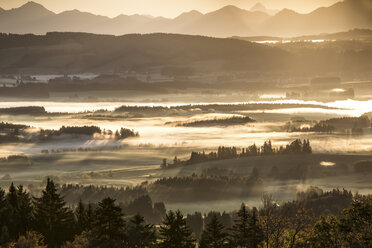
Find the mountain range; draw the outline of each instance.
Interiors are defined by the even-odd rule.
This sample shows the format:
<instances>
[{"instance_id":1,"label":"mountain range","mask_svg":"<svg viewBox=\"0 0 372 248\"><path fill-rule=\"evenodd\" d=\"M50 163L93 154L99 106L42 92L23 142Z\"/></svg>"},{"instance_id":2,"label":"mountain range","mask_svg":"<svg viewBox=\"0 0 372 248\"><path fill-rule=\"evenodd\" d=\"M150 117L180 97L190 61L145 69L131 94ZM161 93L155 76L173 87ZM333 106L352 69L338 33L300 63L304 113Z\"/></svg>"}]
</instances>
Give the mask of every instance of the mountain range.
<instances>
[{"instance_id":1,"label":"mountain range","mask_svg":"<svg viewBox=\"0 0 372 248\"><path fill-rule=\"evenodd\" d=\"M372 0L345 0L328 7L323 7L306 14L302 14L288 9L278 10L269 10L259 3L249 10L242 9L235 6L229 5L215 11L203 14L195 10L184 13L173 19L140 15L120 15L114 18L102 16L76 10L67 11L57 14L34 2L29 2L18 8L7 10L0 9L0 32L25 34L26 33L43 34L54 31L65 32L86 32L100 34L110 34L119 35L131 33L173 33L210 36L218 37L266 35L286 37L324 33L338 32L356 28L372 28Z\"/></svg>"}]
</instances>

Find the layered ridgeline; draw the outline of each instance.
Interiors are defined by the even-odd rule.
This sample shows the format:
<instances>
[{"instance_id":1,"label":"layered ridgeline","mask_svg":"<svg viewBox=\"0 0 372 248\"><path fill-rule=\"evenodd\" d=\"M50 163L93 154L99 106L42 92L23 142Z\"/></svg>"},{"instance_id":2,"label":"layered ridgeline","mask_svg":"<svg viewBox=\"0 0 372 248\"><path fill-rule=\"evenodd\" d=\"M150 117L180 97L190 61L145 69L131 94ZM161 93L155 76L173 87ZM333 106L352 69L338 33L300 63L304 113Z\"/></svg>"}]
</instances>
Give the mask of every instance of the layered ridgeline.
<instances>
[{"instance_id":1,"label":"layered ridgeline","mask_svg":"<svg viewBox=\"0 0 372 248\"><path fill-rule=\"evenodd\" d=\"M101 35L82 33L49 33L41 36L35 35L16 35L0 34L0 74L18 74L22 75L43 74L59 75L64 74L76 74L90 72L99 74L116 72L120 73L135 72L153 74L171 75L183 78L206 73L243 71L247 72L270 73L275 76L279 72L297 75L301 72L305 75L318 75L327 72L333 73L337 72L350 73L370 71L372 67L372 54L369 44L360 40L353 43L340 41L322 46L317 46L306 49L298 48L294 42L293 48L284 46L274 47L245 41L237 39L171 34L130 34L121 36Z\"/></svg>"},{"instance_id":2,"label":"layered ridgeline","mask_svg":"<svg viewBox=\"0 0 372 248\"><path fill-rule=\"evenodd\" d=\"M235 69L247 69L257 71L268 71L282 69L287 65L290 57L289 53L279 49L235 39L225 39L173 34L149 34L145 35L135 34L120 36L100 35L81 33L49 33L43 36L31 35L12 35L0 34L0 73L9 74L48 73L52 74L90 72L124 72L128 71L149 72L160 69L163 73L167 73L165 69L170 68L189 69L194 72L202 72Z\"/></svg>"},{"instance_id":3,"label":"layered ridgeline","mask_svg":"<svg viewBox=\"0 0 372 248\"><path fill-rule=\"evenodd\" d=\"M119 35L131 33L149 33L160 32L203 35L220 37L239 36L265 35L294 36L327 32L337 32L355 28L372 28L372 2L368 0L345 0L330 6L317 9L310 13L301 14L286 8L280 11L267 9L261 4L254 5L249 11L233 6L226 6L218 10L204 14L195 10L184 13L173 19L140 15L120 15L114 18L96 15L75 10L67 11L57 14L48 10L41 5L31 2L15 9L0 11L0 32L11 33L27 33L44 34L51 31L88 32L94 33Z\"/></svg>"}]
</instances>

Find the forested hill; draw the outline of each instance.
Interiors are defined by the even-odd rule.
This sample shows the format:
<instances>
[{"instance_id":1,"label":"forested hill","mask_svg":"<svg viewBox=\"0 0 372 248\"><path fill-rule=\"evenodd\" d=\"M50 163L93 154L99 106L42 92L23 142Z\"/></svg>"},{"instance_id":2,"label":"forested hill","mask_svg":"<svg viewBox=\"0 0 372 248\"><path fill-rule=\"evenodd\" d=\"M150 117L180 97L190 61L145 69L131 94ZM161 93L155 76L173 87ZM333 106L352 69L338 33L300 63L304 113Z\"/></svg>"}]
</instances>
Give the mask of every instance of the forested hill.
<instances>
[{"instance_id":1,"label":"forested hill","mask_svg":"<svg viewBox=\"0 0 372 248\"><path fill-rule=\"evenodd\" d=\"M225 39L197 36L170 34L149 34L145 35L133 34L121 36L99 35L83 33L50 33L41 36L29 34L25 35L0 34L0 73L49 73L72 72L98 72L134 70L139 71L146 71L153 67L174 66L197 68L197 70L244 69L258 71L276 70L285 67L290 56L287 52L267 46L234 39Z\"/></svg>"},{"instance_id":2,"label":"forested hill","mask_svg":"<svg viewBox=\"0 0 372 248\"><path fill-rule=\"evenodd\" d=\"M0 74L16 74L20 75L45 74L75 74L89 72L101 74L119 72L159 73L166 75L188 76L200 73L216 73L236 71L242 71L258 75L262 73L269 73L274 76L283 73L290 75L315 75L337 72L341 73L370 72L372 67L372 48L369 43L364 43L360 41L340 42L330 42L323 45L310 45L298 42L273 47L242 40L225 38L216 38L201 36L157 33L151 34L132 34L120 36L100 35L85 33L62 33L55 32L44 35L32 35L0 34Z\"/></svg>"}]
</instances>

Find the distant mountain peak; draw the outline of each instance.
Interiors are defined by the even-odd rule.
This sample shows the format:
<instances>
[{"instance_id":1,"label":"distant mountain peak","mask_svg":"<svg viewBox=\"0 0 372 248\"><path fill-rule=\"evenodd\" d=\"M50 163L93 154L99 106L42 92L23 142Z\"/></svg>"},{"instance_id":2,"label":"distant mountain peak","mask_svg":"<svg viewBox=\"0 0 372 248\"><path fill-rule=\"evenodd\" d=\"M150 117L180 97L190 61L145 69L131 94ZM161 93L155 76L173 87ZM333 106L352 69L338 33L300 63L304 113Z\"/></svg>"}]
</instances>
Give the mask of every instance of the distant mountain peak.
<instances>
[{"instance_id":1,"label":"distant mountain peak","mask_svg":"<svg viewBox=\"0 0 372 248\"><path fill-rule=\"evenodd\" d=\"M249 10L254 11L266 11L267 9L262 3L258 2Z\"/></svg>"},{"instance_id":2,"label":"distant mountain peak","mask_svg":"<svg viewBox=\"0 0 372 248\"><path fill-rule=\"evenodd\" d=\"M289 9L284 9L280 11L267 9L262 3L258 2L249 10L243 9L233 5L227 5L214 11L203 14L195 10L183 13L175 18L153 17L142 15L120 15L114 18L97 15L92 13L75 10L66 11L58 14L50 11L38 3L31 1L18 8L7 10L0 9L0 32L9 33L32 33L41 34L51 31L87 32L120 35L128 33L155 33L160 32L204 35L221 37L263 35L278 36L297 36L309 34L333 32L347 30L353 28L372 28L372 0L344 0L328 7L323 7L306 14L298 13Z\"/></svg>"},{"instance_id":3,"label":"distant mountain peak","mask_svg":"<svg viewBox=\"0 0 372 248\"><path fill-rule=\"evenodd\" d=\"M202 13L196 10L192 10L188 12L186 12L186 13L194 15L204 15Z\"/></svg>"},{"instance_id":4,"label":"distant mountain peak","mask_svg":"<svg viewBox=\"0 0 372 248\"><path fill-rule=\"evenodd\" d=\"M42 5L38 3L31 1L28 2L18 8L14 8L8 11L5 10L5 12L12 12L21 14L34 15L36 16L37 15L43 16L56 14L46 8Z\"/></svg>"},{"instance_id":5,"label":"distant mountain peak","mask_svg":"<svg viewBox=\"0 0 372 248\"><path fill-rule=\"evenodd\" d=\"M279 13L278 11L277 15L288 15L299 14L293 10L286 8L282 9Z\"/></svg>"},{"instance_id":6,"label":"distant mountain peak","mask_svg":"<svg viewBox=\"0 0 372 248\"><path fill-rule=\"evenodd\" d=\"M219 10L244 10L234 5L227 5L223 7Z\"/></svg>"},{"instance_id":7,"label":"distant mountain peak","mask_svg":"<svg viewBox=\"0 0 372 248\"><path fill-rule=\"evenodd\" d=\"M46 9L44 6L38 3L31 1L30 1L26 3L20 7L18 8L21 9Z\"/></svg>"},{"instance_id":8,"label":"distant mountain peak","mask_svg":"<svg viewBox=\"0 0 372 248\"><path fill-rule=\"evenodd\" d=\"M188 12L185 12L176 17L175 19L182 19L190 17L194 18L197 17L202 16L204 15L200 12L196 10L192 10Z\"/></svg>"},{"instance_id":9,"label":"distant mountain peak","mask_svg":"<svg viewBox=\"0 0 372 248\"><path fill-rule=\"evenodd\" d=\"M71 10L67 10L63 12L68 13L77 13L75 14L83 13L83 12L77 9L73 9Z\"/></svg>"},{"instance_id":10,"label":"distant mountain peak","mask_svg":"<svg viewBox=\"0 0 372 248\"><path fill-rule=\"evenodd\" d=\"M225 15L230 15L243 14L249 12L249 11L238 7L234 5L227 5L215 11L207 13L206 15L214 14Z\"/></svg>"},{"instance_id":11,"label":"distant mountain peak","mask_svg":"<svg viewBox=\"0 0 372 248\"><path fill-rule=\"evenodd\" d=\"M266 8L262 3L258 2L249 10L254 12L256 11L263 12L269 15L274 15L278 13L279 12L278 10L270 9Z\"/></svg>"}]
</instances>

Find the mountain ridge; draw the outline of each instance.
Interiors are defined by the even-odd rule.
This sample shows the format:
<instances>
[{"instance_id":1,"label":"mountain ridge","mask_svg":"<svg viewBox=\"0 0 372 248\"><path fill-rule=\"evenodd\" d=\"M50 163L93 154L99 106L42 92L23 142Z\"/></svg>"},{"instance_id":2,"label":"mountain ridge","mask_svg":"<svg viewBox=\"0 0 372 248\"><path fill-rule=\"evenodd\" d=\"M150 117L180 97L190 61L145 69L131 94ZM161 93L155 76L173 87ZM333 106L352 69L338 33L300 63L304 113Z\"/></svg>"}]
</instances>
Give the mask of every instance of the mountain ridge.
<instances>
[{"instance_id":1,"label":"mountain ridge","mask_svg":"<svg viewBox=\"0 0 372 248\"><path fill-rule=\"evenodd\" d=\"M258 1L255 5L250 8L250 11L258 11L263 12L269 15L274 15L278 13L279 11L280 10L269 9L261 3L259 2Z\"/></svg>"},{"instance_id":2,"label":"mountain ridge","mask_svg":"<svg viewBox=\"0 0 372 248\"><path fill-rule=\"evenodd\" d=\"M103 72L123 70L123 71L132 70L146 71L152 68L167 67L183 67L187 66L196 70L214 70L234 68L251 68L258 71L263 71L282 68L284 60L289 59L290 55L281 49L235 39L225 39L201 36L157 33L153 34L129 34L121 36L91 34L87 33L59 33L54 32L44 35L14 35L0 34L0 73L58 73L68 71L72 73L87 72Z\"/></svg>"},{"instance_id":3,"label":"mountain ridge","mask_svg":"<svg viewBox=\"0 0 372 248\"><path fill-rule=\"evenodd\" d=\"M216 10L204 14L195 10L183 13L172 19L161 17L151 17L143 15L119 15L113 18L75 10L65 11L57 14L34 2L29 2L18 8L0 11L0 32L7 33L27 33L44 34L48 32L83 32L121 35L131 33L157 33L157 32L212 36L216 37L249 36L265 35L270 36L293 36L310 35L321 33L340 32L355 28L372 28L372 0L344 0L328 7L322 7L306 14L301 14L289 9L284 9L272 16L264 12L266 7L258 3L252 7L255 11L239 8L233 5L228 5Z\"/></svg>"}]
</instances>

